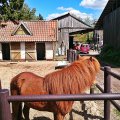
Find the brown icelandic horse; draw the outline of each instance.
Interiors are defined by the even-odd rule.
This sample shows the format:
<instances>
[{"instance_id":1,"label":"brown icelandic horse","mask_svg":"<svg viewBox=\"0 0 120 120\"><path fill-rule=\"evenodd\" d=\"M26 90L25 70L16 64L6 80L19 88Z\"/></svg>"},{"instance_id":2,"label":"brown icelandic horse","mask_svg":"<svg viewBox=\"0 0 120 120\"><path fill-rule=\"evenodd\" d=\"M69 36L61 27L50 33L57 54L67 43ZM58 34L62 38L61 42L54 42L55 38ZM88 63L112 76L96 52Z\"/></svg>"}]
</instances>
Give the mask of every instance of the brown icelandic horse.
<instances>
[{"instance_id":1,"label":"brown icelandic horse","mask_svg":"<svg viewBox=\"0 0 120 120\"><path fill-rule=\"evenodd\" d=\"M93 57L89 57L87 56L85 57L80 57L79 60L78 60L74 62L70 65L58 71L53 72L49 74L44 77L41 77L29 72L24 72L19 74L13 78L10 85L11 89L11 95L36 95L55 94L78 94L82 93L93 84L94 84L96 75L99 71L100 69L100 65L97 59ZM66 114L71 111L73 103L73 101L59 101L55 102L25 102L23 112L25 119L25 120L29 120L29 109L31 108L42 111L46 111L53 112L54 114L54 120L63 120ZM13 110L13 115L15 119L16 120L21 120L21 111L22 113L21 103L17 102L14 102L12 106Z\"/></svg>"}]
</instances>

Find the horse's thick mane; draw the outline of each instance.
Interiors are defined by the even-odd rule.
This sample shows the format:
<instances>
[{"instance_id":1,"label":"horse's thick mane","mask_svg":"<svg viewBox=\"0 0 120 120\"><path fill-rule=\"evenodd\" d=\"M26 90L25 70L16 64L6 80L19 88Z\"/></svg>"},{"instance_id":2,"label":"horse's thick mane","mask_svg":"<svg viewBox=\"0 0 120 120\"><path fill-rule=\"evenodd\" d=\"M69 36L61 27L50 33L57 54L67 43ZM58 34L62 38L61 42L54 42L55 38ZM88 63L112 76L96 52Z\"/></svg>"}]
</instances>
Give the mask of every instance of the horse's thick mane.
<instances>
[{"instance_id":1,"label":"horse's thick mane","mask_svg":"<svg viewBox=\"0 0 120 120\"><path fill-rule=\"evenodd\" d=\"M45 84L47 91L49 91L50 94L78 94L83 92L88 88L94 83L96 74L100 69L100 65L98 61L94 58L88 57L82 57L81 59L73 63L69 66L60 70L49 74L45 76L44 84Z\"/></svg>"}]
</instances>

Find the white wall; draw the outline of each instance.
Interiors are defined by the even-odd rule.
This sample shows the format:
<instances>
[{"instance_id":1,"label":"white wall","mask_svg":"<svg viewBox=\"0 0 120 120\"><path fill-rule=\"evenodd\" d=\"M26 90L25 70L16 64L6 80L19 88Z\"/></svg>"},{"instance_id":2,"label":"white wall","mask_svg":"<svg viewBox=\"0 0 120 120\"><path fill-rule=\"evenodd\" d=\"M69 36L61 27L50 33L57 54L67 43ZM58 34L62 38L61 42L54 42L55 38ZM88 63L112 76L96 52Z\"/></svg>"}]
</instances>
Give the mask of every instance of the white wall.
<instances>
[{"instance_id":1,"label":"white wall","mask_svg":"<svg viewBox=\"0 0 120 120\"><path fill-rule=\"evenodd\" d=\"M21 42L20 44L21 52L21 59L23 59L24 61L25 57L25 42Z\"/></svg>"},{"instance_id":2,"label":"white wall","mask_svg":"<svg viewBox=\"0 0 120 120\"><path fill-rule=\"evenodd\" d=\"M4 59L2 57L2 44L0 42L0 60Z\"/></svg>"},{"instance_id":3,"label":"white wall","mask_svg":"<svg viewBox=\"0 0 120 120\"><path fill-rule=\"evenodd\" d=\"M47 42L45 43L46 51L46 59L53 59L53 43L51 42Z\"/></svg>"}]
</instances>

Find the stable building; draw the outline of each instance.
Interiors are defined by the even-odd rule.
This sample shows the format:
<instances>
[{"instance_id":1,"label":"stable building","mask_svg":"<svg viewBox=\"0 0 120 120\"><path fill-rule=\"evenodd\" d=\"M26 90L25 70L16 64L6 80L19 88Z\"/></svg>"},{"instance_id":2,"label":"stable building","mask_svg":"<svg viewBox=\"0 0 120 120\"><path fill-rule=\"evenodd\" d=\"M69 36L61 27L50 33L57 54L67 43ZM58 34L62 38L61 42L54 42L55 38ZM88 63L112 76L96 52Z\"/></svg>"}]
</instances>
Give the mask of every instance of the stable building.
<instances>
[{"instance_id":1,"label":"stable building","mask_svg":"<svg viewBox=\"0 0 120 120\"><path fill-rule=\"evenodd\" d=\"M57 21L53 20L54 21L20 21L17 23L15 23L11 21L4 23L1 22L0 27L0 60L12 60L16 61L37 60L42 60L46 59L46 60L55 58L54 57L54 51L56 46L57 38Z\"/></svg>"},{"instance_id":2,"label":"stable building","mask_svg":"<svg viewBox=\"0 0 120 120\"><path fill-rule=\"evenodd\" d=\"M101 15L98 20L98 21L95 26L95 29L99 30L103 30L103 43L104 45L108 45L114 48L114 49L118 49L119 51L120 47L120 0L109 0Z\"/></svg>"},{"instance_id":3,"label":"stable building","mask_svg":"<svg viewBox=\"0 0 120 120\"><path fill-rule=\"evenodd\" d=\"M58 48L63 46L67 49L65 50L73 48L73 35L80 32L81 31L86 30L90 30L91 32L91 28L93 31L93 28L92 27L88 25L80 19L78 18L74 15L70 13L66 13L66 14L60 16L53 19L54 20L58 20L58 39L57 48Z\"/></svg>"}]
</instances>

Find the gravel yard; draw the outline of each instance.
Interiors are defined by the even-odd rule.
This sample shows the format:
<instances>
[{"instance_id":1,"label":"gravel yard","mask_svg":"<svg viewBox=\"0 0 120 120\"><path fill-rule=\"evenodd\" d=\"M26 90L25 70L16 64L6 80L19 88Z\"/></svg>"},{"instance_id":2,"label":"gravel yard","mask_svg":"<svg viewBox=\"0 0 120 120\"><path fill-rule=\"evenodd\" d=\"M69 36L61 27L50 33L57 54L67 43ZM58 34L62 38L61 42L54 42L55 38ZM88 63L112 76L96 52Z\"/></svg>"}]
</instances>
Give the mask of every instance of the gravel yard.
<instances>
[{"instance_id":1,"label":"gravel yard","mask_svg":"<svg viewBox=\"0 0 120 120\"><path fill-rule=\"evenodd\" d=\"M13 77L19 73L26 71L35 73L36 74L40 76L44 76L49 73L55 71L55 67L58 63L58 61L40 61L36 62L0 62L0 77L2 85L2 88L6 88L9 89L10 81ZM65 120L103 120L103 102L101 101L90 101L92 102L86 101L85 103L85 107L83 104L82 107L79 101L78 101L74 104L72 112L66 115ZM44 112L38 111L31 109L30 110L30 116L31 120L53 120L53 114L49 112ZM112 87L114 92L119 92L120 94L120 85L117 80L113 79L112 83ZM102 71L98 74L97 79L97 81L102 87L103 83L103 73ZM115 111L113 106L111 112L112 113L111 118L111 120L120 120L120 117L113 111ZM114 69L114 71L118 71L120 70ZM99 92L96 88L96 92L98 93Z\"/></svg>"}]
</instances>

